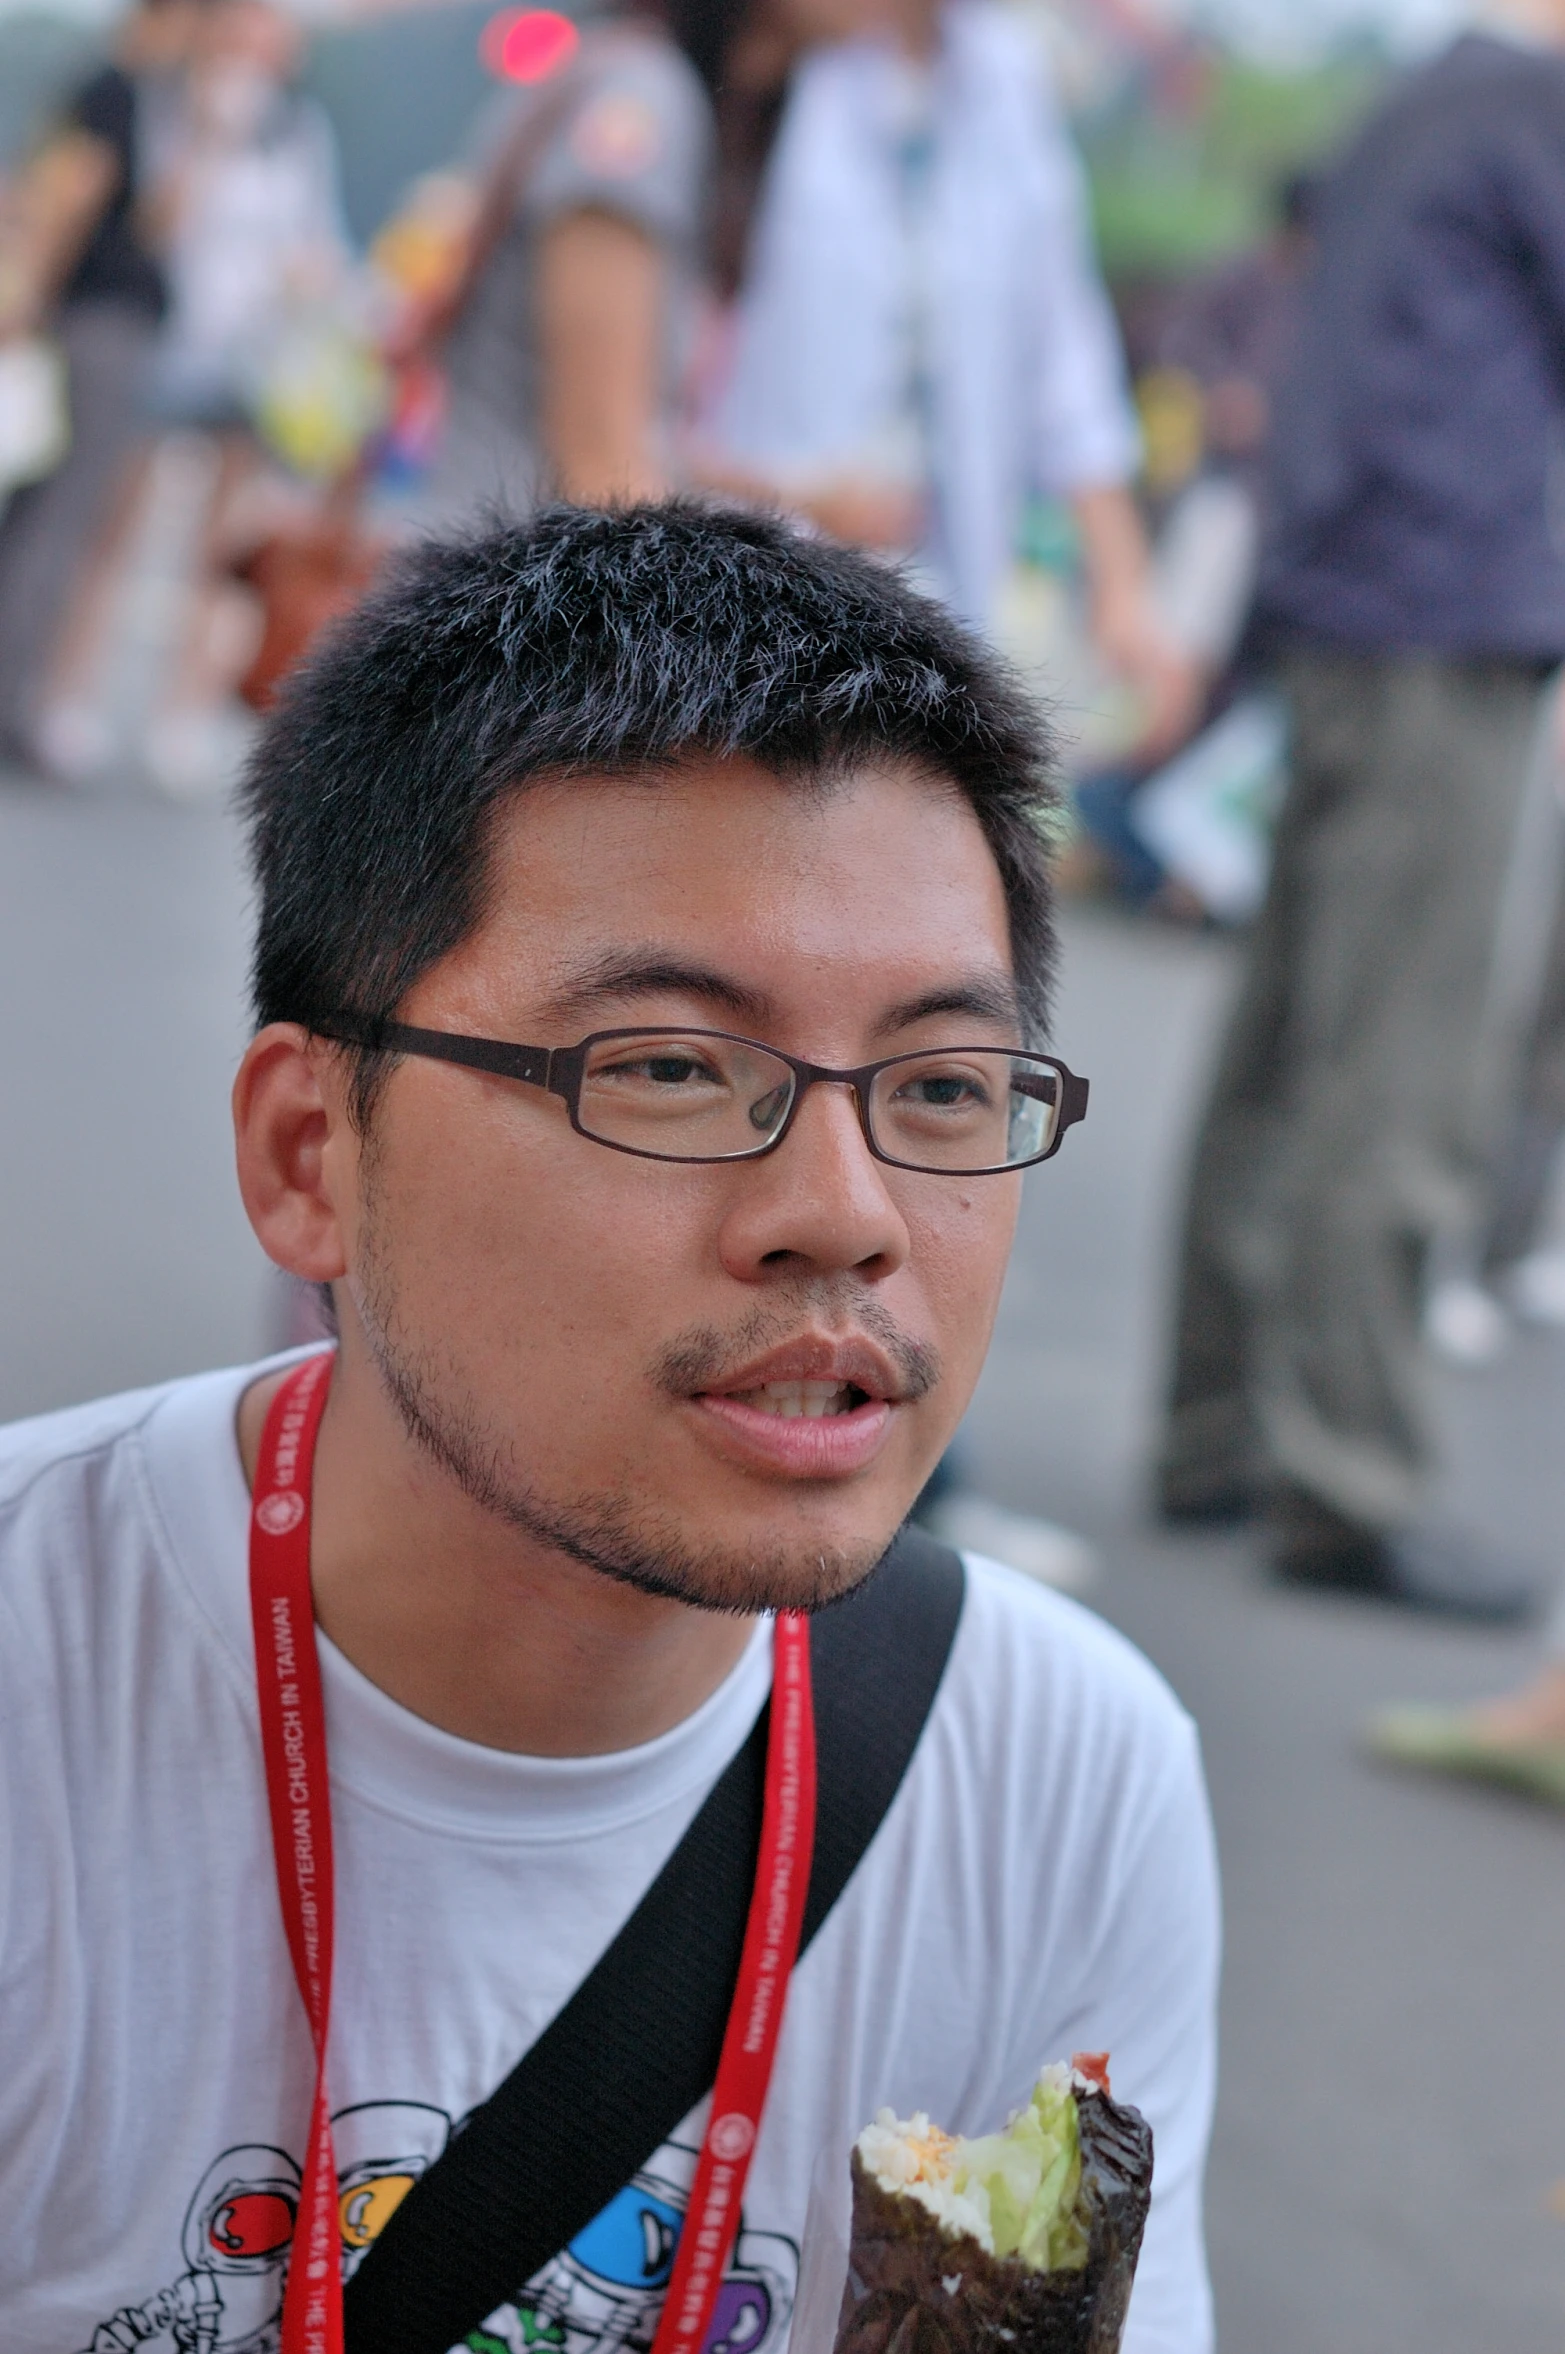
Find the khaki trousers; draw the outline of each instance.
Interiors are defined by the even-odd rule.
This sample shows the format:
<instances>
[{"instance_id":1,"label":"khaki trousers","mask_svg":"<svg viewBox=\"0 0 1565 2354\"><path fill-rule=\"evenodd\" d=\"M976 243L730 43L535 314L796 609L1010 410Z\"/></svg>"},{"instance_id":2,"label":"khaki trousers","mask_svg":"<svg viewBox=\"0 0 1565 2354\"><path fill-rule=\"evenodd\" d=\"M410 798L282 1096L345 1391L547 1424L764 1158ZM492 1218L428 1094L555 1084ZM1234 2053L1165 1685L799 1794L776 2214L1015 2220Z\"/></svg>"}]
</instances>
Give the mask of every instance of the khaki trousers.
<instances>
[{"instance_id":1,"label":"khaki trousers","mask_svg":"<svg viewBox=\"0 0 1565 2354\"><path fill-rule=\"evenodd\" d=\"M1480 1222L1499 1129L1512 1110L1528 1007L1518 1004L1516 926L1536 922L1542 965L1553 879L1529 914L1528 812L1545 799L1538 730L1542 672L1506 661L1296 655L1283 673L1293 724L1292 783L1279 828L1271 890L1256 932L1194 1159L1180 1269L1172 1379L1160 1478L1169 1505L1194 1504L1225 1489L1284 1486L1365 1529L1392 1529L1414 1516L1434 1453L1420 1327L1427 1257L1439 1238L1466 1236Z\"/></svg>"}]
</instances>

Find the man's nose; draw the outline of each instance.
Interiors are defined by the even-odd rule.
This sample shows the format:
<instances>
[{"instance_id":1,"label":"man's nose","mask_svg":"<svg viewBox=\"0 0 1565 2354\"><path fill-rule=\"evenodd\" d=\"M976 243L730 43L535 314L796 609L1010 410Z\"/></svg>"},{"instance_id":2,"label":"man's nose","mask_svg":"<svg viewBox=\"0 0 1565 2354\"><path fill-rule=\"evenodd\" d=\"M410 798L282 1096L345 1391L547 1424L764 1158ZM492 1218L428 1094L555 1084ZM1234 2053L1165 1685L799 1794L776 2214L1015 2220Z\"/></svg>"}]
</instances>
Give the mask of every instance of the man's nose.
<instances>
[{"instance_id":1,"label":"man's nose","mask_svg":"<svg viewBox=\"0 0 1565 2354\"><path fill-rule=\"evenodd\" d=\"M907 1225L886 1180L889 1171L871 1155L850 1086L819 1081L806 1091L789 1132L774 1153L736 1167L719 1245L726 1270L744 1280L754 1280L773 1267L823 1273L853 1269L874 1280L902 1266L910 1248Z\"/></svg>"}]
</instances>

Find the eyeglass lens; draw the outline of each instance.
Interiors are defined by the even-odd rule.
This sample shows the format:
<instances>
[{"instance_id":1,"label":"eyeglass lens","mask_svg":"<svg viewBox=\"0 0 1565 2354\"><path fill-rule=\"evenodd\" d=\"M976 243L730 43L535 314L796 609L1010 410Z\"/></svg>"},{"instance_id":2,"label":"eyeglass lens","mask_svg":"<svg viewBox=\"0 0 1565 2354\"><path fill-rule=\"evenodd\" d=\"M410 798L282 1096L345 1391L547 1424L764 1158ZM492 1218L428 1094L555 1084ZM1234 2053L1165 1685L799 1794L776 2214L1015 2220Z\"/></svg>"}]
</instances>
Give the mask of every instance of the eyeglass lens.
<instances>
[{"instance_id":1,"label":"eyeglass lens","mask_svg":"<svg viewBox=\"0 0 1565 2354\"><path fill-rule=\"evenodd\" d=\"M582 1130L606 1142L665 1158L724 1159L762 1152L781 1132L795 1096L796 1077L788 1065L747 1041L659 1032L600 1039L587 1051L577 1113ZM1058 1113L1058 1078L1048 1066L1002 1050L960 1049L900 1058L877 1073L869 1092L868 1123L878 1152L906 1166L959 1174L1020 1164L1045 1152L1053 1139Z\"/></svg>"}]
</instances>

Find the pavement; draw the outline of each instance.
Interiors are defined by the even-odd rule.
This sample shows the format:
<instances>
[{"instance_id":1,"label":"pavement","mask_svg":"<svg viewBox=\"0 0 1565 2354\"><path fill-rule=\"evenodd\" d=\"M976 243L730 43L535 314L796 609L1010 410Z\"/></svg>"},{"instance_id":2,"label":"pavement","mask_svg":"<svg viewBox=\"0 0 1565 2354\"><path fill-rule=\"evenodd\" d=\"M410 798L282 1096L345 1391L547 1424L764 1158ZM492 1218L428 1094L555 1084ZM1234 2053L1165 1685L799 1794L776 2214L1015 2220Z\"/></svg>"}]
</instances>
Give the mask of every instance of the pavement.
<instances>
[{"instance_id":1,"label":"pavement","mask_svg":"<svg viewBox=\"0 0 1565 2354\"><path fill-rule=\"evenodd\" d=\"M1029 1183L1014 1270L968 1434L973 1461L997 1499L1085 1529L1105 1561L1096 1603L1150 1652L1200 1722L1210 1774L1228 1900L1223 2077L1209 2194L1222 2354L1560 2354L1565 2339L1565 1819L1507 1797L1445 1788L1370 1766L1355 1746L1362 1714L1380 1699L1476 1694L1519 1678L1535 1654L1529 1638L1435 1627L1372 1606L1292 1596L1269 1587L1249 1539L1171 1539L1148 1527L1141 1505L1182 1159L1234 963L1228 944L1077 912L1069 920L1057 1045L1093 1082L1091 1117ZM72 795L0 785L0 1419L258 1352L276 1329L277 1298L234 1195L225 1096L244 1035L245 891L232 821L218 808L172 808L131 791ZM1485 1373L1446 1380L1452 1464L1442 1501L1551 1567L1565 1555L1565 1340L1531 1335Z\"/></svg>"},{"instance_id":2,"label":"pavement","mask_svg":"<svg viewBox=\"0 0 1565 2354\"><path fill-rule=\"evenodd\" d=\"M1440 1627L1371 1605L1294 1595L1269 1586L1253 1539L1169 1537L1150 1528L1143 1511L1183 1168L1236 959L1231 944L1082 913L1068 922L1057 1047L1094 1087L1087 1123L1029 1180L1021 1236L994 1346L969 1424L984 1484L1011 1507L1062 1517L1098 1541L1105 1567L1093 1602L1149 1652L1199 1721L1226 1888L1222 2079L1209 2185L1210 2239L1222 2354L1560 2354L1565 2326L1565 1817L1521 1801L1395 1774L1366 1762L1356 1745L1363 1714L1382 1699L1473 1696L1520 1679L1537 1655L1529 1638ZM1439 1505L1548 1567L1565 1562L1565 1339L1527 1335L1489 1372L1444 1381L1450 1464Z\"/></svg>"}]
</instances>

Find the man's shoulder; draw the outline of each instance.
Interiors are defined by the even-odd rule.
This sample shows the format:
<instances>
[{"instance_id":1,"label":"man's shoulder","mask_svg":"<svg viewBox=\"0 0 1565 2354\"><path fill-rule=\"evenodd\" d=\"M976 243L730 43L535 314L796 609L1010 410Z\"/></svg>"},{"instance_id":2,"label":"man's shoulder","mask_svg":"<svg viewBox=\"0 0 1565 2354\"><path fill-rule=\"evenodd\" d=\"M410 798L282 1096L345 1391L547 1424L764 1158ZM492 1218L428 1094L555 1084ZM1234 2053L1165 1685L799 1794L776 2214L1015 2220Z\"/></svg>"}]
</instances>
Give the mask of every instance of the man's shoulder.
<instances>
[{"instance_id":1,"label":"man's shoulder","mask_svg":"<svg viewBox=\"0 0 1565 2354\"><path fill-rule=\"evenodd\" d=\"M182 1385L167 1383L124 1392L0 1425L0 1517L16 1509L40 1480L56 1475L86 1477L89 1466L124 1444L131 1435L141 1429L162 1401Z\"/></svg>"},{"instance_id":2,"label":"man's shoulder","mask_svg":"<svg viewBox=\"0 0 1565 2354\"><path fill-rule=\"evenodd\" d=\"M1023 1674L1047 1673L1051 1679L1068 1678L1140 1713L1179 1722L1187 1721L1185 1712L1161 1673L1132 1641L1098 1613L1068 1595L976 1552L964 1553L968 1599L963 1622L991 1656L1015 1656Z\"/></svg>"},{"instance_id":3,"label":"man's shoulder","mask_svg":"<svg viewBox=\"0 0 1565 2354\"><path fill-rule=\"evenodd\" d=\"M1488 153L1498 139L1504 146L1526 136L1540 117L1555 121L1565 110L1565 53L1486 28L1464 31L1441 52L1410 74L1367 127L1368 144L1385 144L1398 153L1408 138L1423 134Z\"/></svg>"},{"instance_id":4,"label":"man's shoulder","mask_svg":"<svg viewBox=\"0 0 1565 2354\"><path fill-rule=\"evenodd\" d=\"M156 1418L176 1415L228 1433L238 1401L250 1386L311 1353L317 1342L254 1361L189 1374L0 1424L0 1513L18 1500L41 1475L88 1466L138 1438Z\"/></svg>"},{"instance_id":5,"label":"man's shoulder","mask_svg":"<svg viewBox=\"0 0 1565 2354\"><path fill-rule=\"evenodd\" d=\"M586 89L605 82L632 83L667 100L670 104L701 103L704 84L685 51L674 41L647 28L607 27L583 42L577 79Z\"/></svg>"},{"instance_id":6,"label":"man's shoulder","mask_svg":"<svg viewBox=\"0 0 1565 2354\"><path fill-rule=\"evenodd\" d=\"M968 1553L966 1602L940 1704L961 1722L963 1739L978 1752L997 1741L1041 1764L1045 1754L1066 1772L1072 1761L1090 1759L1094 1776L1106 1788L1105 1771L1116 1757L1153 1774L1175 1753L1188 1754L1193 1738L1192 1720L1161 1674L1130 1640L1092 1610L989 1559Z\"/></svg>"},{"instance_id":7,"label":"man's shoulder","mask_svg":"<svg viewBox=\"0 0 1565 2354\"><path fill-rule=\"evenodd\" d=\"M667 38L614 26L585 41L556 122L522 192L523 209L538 219L597 202L651 225L661 237L693 234L700 176L711 134L711 110L702 82L687 58Z\"/></svg>"},{"instance_id":8,"label":"man's shoulder","mask_svg":"<svg viewBox=\"0 0 1565 2354\"><path fill-rule=\"evenodd\" d=\"M212 1544L243 1525L243 1485L233 1433L236 1404L250 1382L270 1369L270 1361L177 1379L0 1426L0 1600L15 1617L31 1624L52 1649L70 1642L103 1604L115 1615L135 1605L136 1565L206 1554Z\"/></svg>"},{"instance_id":9,"label":"man's shoulder","mask_svg":"<svg viewBox=\"0 0 1565 2354\"><path fill-rule=\"evenodd\" d=\"M117 1610L131 1607L144 1582L135 1569L147 1557L150 1517L137 1443L173 1385L159 1385L0 1426L0 1611L7 1633L0 1647L0 1685L8 1712L20 1695L48 1691L51 1713L69 1712L65 1692L84 1672L91 1684L106 1598L112 1596Z\"/></svg>"},{"instance_id":10,"label":"man's shoulder","mask_svg":"<svg viewBox=\"0 0 1565 2354\"><path fill-rule=\"evenodd\" d=\"M1491 86L1526 87L1557 87L1565 82L1565 52L1555 45L1512 34L1499 25L1471 28L1459 34L1424 70L1430 82L1468 78Z\"/></svg>"},{"instance_id":11,"label":"man's shoulder","mask_svg":"<svg viewBox=\"0 0 1565 2354\"><path fill-rule=\"evenodd\" d=\"M578 161L597 161L611 173L640 164L652 121L666 136L706 138L711 107L699 75L685 53L670 39L644 32L612 28L583 43L565 134L574 141ZM651 119L645 127L637 119L638 107ZM584 120L591 127L586 135L579 133ZM614 136L602 125L614 124Z\"/></svg>"}]
</instances>

